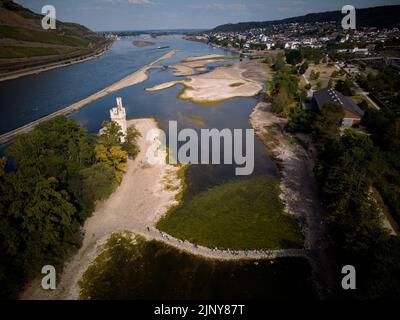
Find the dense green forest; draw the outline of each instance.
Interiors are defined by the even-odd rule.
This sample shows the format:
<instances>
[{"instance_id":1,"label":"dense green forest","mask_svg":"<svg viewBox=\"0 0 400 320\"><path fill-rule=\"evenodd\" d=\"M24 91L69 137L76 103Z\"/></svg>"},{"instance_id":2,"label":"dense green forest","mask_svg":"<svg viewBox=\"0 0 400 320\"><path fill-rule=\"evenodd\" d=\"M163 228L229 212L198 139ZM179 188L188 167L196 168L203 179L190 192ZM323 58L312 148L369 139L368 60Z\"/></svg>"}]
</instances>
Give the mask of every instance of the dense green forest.
<instances>
[{"instance_id":1,"label":"dense green forest","mask_svg":"<svg viewBox=\"0 0 400 320\"><path fill-rule=\"evenodd\" d=\"M65 260L79 248L81 238L80 227L93 211L97 201L107 198L119 184L129 156L134 157L138 151L136 140L138 132L130 127L125 144L121 144L119 126L114 122L105 122L102 134L98 137L91 136L74 120L61 116L39 124L32 132L18 136L6 150L6 155L0 162L0 298L13 298L24 283L40 273L42 266L50 264L60 268Z\"/></svg>"}]
</instances>

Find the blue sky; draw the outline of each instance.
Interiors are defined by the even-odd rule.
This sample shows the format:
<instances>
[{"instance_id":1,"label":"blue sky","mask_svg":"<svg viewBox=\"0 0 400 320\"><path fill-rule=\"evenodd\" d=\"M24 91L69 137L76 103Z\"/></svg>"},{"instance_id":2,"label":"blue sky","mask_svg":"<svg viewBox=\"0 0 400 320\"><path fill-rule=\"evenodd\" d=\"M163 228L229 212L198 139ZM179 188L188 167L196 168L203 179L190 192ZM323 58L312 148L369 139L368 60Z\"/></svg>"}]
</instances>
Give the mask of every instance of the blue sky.
<instances>
[{"instance_id":1,"label":"blue sky","mask_svg":"<svg viewBox=\"0 0 400 320\"><path fill-rule=\"evenodd\" d=\"M42 6L49 4L55 5L57 12L57 19L65 21L81 23L94 30L134 30L157 29L202 28L211 28L221 24L248 21L260 21L273 20L316 12L340 10L343 5L351 4L358 8L394 4L400 4L400 0L349 0L345 1L337 0L325 1L321 0L197 0L61 0L14 0L17 2L37 12L41 11Z\"/></svg>"}]
</instances>

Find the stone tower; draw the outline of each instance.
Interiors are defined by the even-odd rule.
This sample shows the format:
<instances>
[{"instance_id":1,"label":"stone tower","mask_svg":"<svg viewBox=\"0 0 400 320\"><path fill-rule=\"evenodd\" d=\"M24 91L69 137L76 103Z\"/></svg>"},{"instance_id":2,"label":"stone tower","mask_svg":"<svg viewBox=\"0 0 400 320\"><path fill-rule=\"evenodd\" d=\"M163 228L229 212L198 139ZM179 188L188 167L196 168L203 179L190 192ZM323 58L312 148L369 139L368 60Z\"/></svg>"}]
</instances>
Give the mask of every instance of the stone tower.
<instances>
[{"instance_id":1,"label":"stone tower","mask_svg":"<svg viewBox=\"0 0 400 320\"><path fill-rule=\"evenodd\" d=\"M116 97L117 107L112 108L110 111L110 116L111 120L116 122L117 123L118 123L121 128L121 132L123 133L123 137L121 139L121 143L125 142L125 137L127 133L126 112L126 111L122 104L122 98L120 97Z\"/></svg>"}]
</instances>

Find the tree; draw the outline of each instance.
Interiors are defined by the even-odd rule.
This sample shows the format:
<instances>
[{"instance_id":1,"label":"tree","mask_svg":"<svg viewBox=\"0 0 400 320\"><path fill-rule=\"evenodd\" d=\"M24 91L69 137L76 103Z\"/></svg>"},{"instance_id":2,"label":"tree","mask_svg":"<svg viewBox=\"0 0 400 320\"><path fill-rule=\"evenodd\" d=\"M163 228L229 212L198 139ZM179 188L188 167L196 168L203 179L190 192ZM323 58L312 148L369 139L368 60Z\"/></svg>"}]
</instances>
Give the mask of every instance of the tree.
<instances>
[{"instance_id":1,"label":"tree","mask_svg":"<svg viewBox=\"0 0 400 320\"><path fill-rule=\"evenodd\" d=\"M85 169L81 171L82 181L82 197L85 202L88 206L92 206L96 201L105 199L116 189L117 185L116 181L115 172L111 167L104 163L98 163L90 167Z\"/></svg>"},{"instance_id":2,"label":"tree","mask_svg":"<svg viewBox=\"0 0 400 320\"><path fill-rule=\"evenodd\" d=\"M106 165L115 170L115 179L116 183L120 184L122 180L123 174L126 168L128 156L127 152L123 151L121 147L117 146L113 146L109 148L101 144L98 144L95 149L96 155L96 159L98 163L102 163Z\"/></svg>"},{"instance_id":3,"label":"tree","mask_svg":"<svg viewBox=\"0 0 400 320\"><path fill-rule=\"evenodd\" d=\"M344 112L342 106L336 103L328 102L323 106L321 110L321 114L315 123L315 128L314 132L320 147L324 147L328 143L338 139L339 137L340 130L344 116Z\"/></svg>"},{"instance_id":4,"label":"tree","mask_svg":"<svg viewBox=\"0 0 400 320\"><path fill-rule=\"evenodd\" d=\"M302 75L306 72L309 66L309 64L306 60L300 67L299 70L299 74Z\"/></svg>"},{"instance_id":5,"label":"tree","mask_svg":"<svg viewBox=\"0 0 400 320\"><path fill-rule=\"evenodd\" d=\"M347 77L345 81L339 80L336 85L335 88L336 90L340 92L344 95L347 96L352 96L353 94L352 86L353 87L351 80L348 78Z\"/></svg>"},{"instance_id":6,"label":"tree","mask_svg":"<svg viewBox=\"0 0 400 320\"><path fill-rule=\"evenodd\" d=\"M293 102L289 97L287 91L285 87L282 87L277 95L274 99L272 105L272 112L279 114L283 116L288 116L291 108L293 104Z\"/></svg>"},{"instance_id":7,"label":"tree","mask_svg":"<svg viewBox=\"0 0 400 320\"><path fill-rule=\"evenodd\" d=\"M111 148L112 146L116 146L120 145L123 134L121 128L117 122L113 121L107 121L103 122L103 128L100 135L99 142L99 143L103 145L107 148Z\"/></svg>"},{"instance_id":8,"label":"tree","mask_svg":"<svg viewBox=\"0 0 400 320\"><path fill-rule=\"evenodd\" d=\"M295 65L299 64L303 59L301 52L298 50L289 50L286 54L286 60L288 64Z\"/></svg>"},{"instance_id":9,"label":"tree","mask_svg":"<svg viewBox=\"0 0 400 320\"><path fill-rule=\"evenodd\" d=\"M294 133L298 132L311 133L314 121L315 121L316 115L314 112L307 111L300 108L297 109L297 110L290 115L289 121L287 126L287 130L290 132Z\"/></svg>"},{"instance_id":10,"label":"tree","mask_svg":"<svg viewBox=\"0 0 400 320\"><path fill-rule=\"evenodd\" d=\"M6 179L6 188L2 190L3 200L7 209L0 214L0 236L4 252L13 259L14 263L21 267L26 277L34 276L44 264L52 264L57 265L64 260L79 243L79 226L76 208L72 205L67 191L60 189L57 179L53 178L45 179L41 178L35 183L31 183L22 175L17 173L8 175Z\"/></svg>"},{"instance_id":11,"label":"tree","mask_svg":"<svg viewBox=\"0 0 400 320\"><path fill-rule=\"evenodd\" d=\"M137 144L137 139L141 136L139 132L137 131L135 127L129 127L127 130L127 135L126 133L125 141L122 145L122 149L127 152L130 157L135 158L139 152L139 148Z\"/></svg>"},{"instance_id":12,"label":"tree","mask_svg":"<svg viewBox=\"0 0 400 320\"><path fill-rule=\"evenodd\" d=\"M310 74L310 79L313 80L318 80L320 76L320 72L315 72L315 70L312 70Z\"/></svg>"}]
</instances>

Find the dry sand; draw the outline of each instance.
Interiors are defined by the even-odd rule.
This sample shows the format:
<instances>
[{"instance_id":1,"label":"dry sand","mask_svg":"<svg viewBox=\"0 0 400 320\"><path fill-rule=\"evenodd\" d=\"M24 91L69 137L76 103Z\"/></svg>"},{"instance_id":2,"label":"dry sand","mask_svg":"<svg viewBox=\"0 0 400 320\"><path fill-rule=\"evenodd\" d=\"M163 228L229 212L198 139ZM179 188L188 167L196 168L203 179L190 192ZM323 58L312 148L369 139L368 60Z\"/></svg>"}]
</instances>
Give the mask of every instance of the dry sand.
<instances>
[{"instance_id":1,"label":"dry sand","mask_svg":"<svg viewBox=\"0 0 400 320\"><path fill-rule=\"evenodd\" d=\"M220 67L208 73L188 77L188 80L180 80L165 83L146 89L148 91L154 91L166 89L178 84L183 84L185 88L178 98L192 101L196 103L210 103L229 99L237 97L249 97L254 96L263 90L263 82L266 77L266 68L261 68L259 62L238 62L231 66Z\"/></svg>"},{"instance_id":2,"label":"dry sand","mask_svg":"<svg viewBox=\"0 0 400 320\"><path fill-rule=\"evenodd\" d=\"M206 71L205 65L226 60L230 60L230 58L226 56L222 55L206 55L204 56L188 57L183 60L179 63L169 67L172 69L175 76L189 76L197 74L195 73Z\"/></svg>"},{"instance_id":3,"label":"dry sand","mask_svg":"<svg viewBox=\"0 0 400 320\"><path fill-rule=\"evenodd\" d=\"M108 200L98 204L96 210L83 226L84 236L82 247L79 251L66 265L56 291L45 291L41 289L39 280L34 280L21 296L20 299L76 299L80 296L78 282L90 263L96 258L99 245L103 244L112 233L127 230L133 231L153 228L155 224L171 205L176 204L175 195L180 191L178 187L173 191L167 191L165 187L167 180L169 185L175 184L179 187L180 183L176 173L179 168L165 163L165 153L159 153L163 164L151 165L147 163L146 153L152 142L146 141L147 131L158 127L154 119L138 119L129 121L128 125L135 125L142 136L137 140L141 151L135 160L129 160L127 169L120 187L112 194Z\"/></svg>"}]
</instances>

